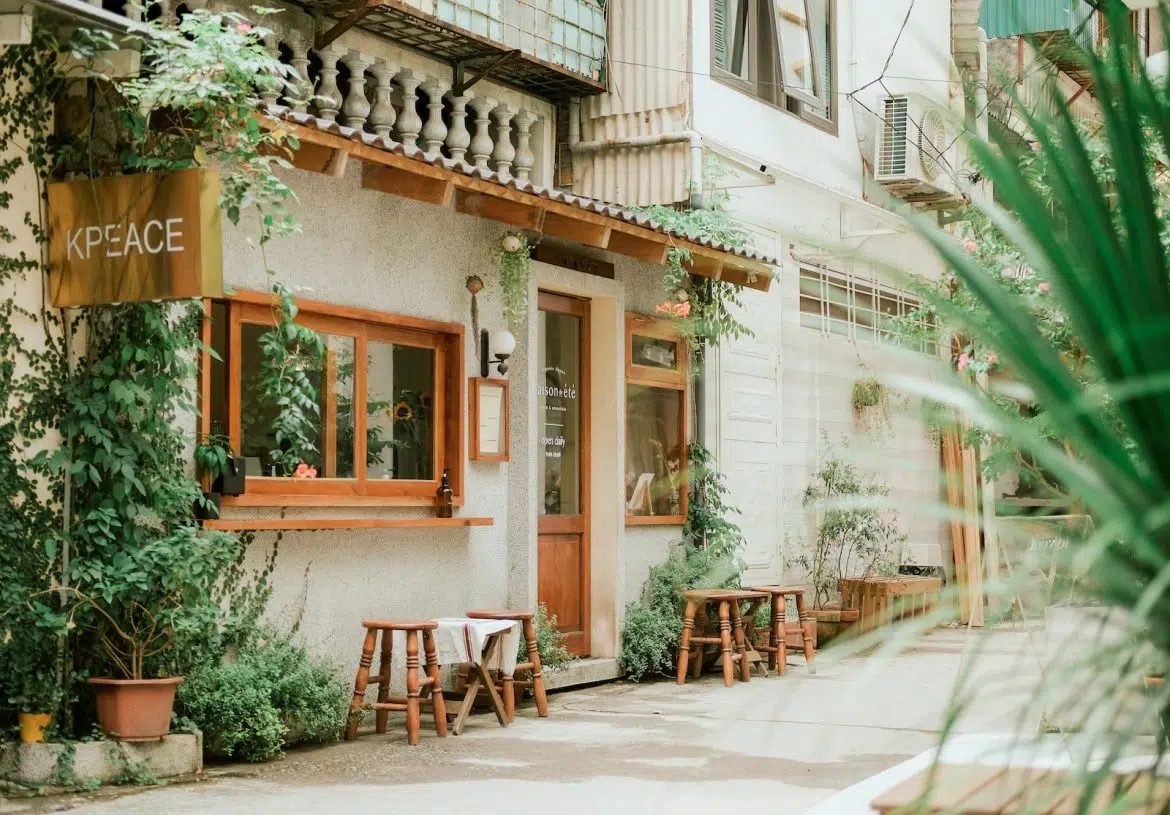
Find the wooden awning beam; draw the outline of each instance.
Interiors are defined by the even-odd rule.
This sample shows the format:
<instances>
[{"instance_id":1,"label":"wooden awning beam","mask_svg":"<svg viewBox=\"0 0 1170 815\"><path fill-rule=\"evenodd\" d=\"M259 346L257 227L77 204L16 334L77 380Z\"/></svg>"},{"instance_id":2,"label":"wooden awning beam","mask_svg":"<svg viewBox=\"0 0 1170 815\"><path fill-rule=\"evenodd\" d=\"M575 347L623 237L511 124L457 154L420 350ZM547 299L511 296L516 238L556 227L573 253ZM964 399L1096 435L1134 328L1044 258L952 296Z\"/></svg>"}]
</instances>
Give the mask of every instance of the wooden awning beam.
<instances>
[{"instance_id":1,"label":"wooden awning beam","mask_svg":"<svg viewBox=\"0 0 1170 815\"><path fill-rule=\"evenodd\" d=\"M455 209L459 212L480 217L660 265L665 264L670 247L675 246L688 251L692 258L688 270L695 274L766 292L772 280L772 269L768 264L725 253L617 218L450 170L327 132L289 122L278 123L301 142L291 161L295 167L315 172L337 173L339 151L363 162L363 187Z\"/></svg>"}]
</instances>

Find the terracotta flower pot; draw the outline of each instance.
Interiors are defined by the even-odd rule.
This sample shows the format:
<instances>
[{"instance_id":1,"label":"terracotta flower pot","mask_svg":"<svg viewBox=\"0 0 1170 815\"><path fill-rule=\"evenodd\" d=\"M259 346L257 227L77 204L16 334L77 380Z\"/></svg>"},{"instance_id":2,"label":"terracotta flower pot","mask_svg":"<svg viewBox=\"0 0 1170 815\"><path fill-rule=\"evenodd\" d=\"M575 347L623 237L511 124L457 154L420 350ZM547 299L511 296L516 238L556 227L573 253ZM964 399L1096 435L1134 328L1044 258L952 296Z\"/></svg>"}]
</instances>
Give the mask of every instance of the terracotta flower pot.
<instances>
[{"instance_id":1,"label":"terracotta flower pot","mask_svg":"<svg viewBox=\"0 0 1170 815\"><path fill-rule=\"evenodd\" d=\"M169 733L176 686L184 680L181 676L161 679L123 680L107 678L92 678L88 680L95 690L98 721L104 733L121 741L149 741L161 739Z\"/></svg>"},{"instance_id":2,"label":"terracotta flower pot","mask_svg":"<svg viewBox=\"0 0 1170 815\"><path fill-rule=\"evenodd\" d=\"M28 744L43 743L45 730L52 724L52 714L46 713L32 713L20 712L19 717L20 733L22 743Z\"/></svg>"}]
</instances>

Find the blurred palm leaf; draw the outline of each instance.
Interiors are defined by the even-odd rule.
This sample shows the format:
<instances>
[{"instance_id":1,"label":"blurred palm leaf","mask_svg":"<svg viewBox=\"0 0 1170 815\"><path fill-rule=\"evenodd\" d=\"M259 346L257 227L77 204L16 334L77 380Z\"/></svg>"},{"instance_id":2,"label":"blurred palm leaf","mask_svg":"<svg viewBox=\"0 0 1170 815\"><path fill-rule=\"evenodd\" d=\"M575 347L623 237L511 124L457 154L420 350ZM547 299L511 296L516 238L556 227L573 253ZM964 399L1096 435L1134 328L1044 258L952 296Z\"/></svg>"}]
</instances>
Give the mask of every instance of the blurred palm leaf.
<instances>
[{"instance_id":1,"label":"blurred palm leaf","mask_svg":"<svg viewBox=\"0 0 1170 815\"><path fill-rule=\"evenodd\" d=\"M1041 190L1008 143L973 142L970 149L1003 205L980 205L1041 280L1048 282L1093 362L1092 381L1087 388L1040 332L1028 308L948 234L923 220L918 227L991 317L975 321L940 300L934 305L999 351L1016 379L1029 388L1064 443L1055 443L1024 422L1001 411L984 395L955 390L931 392L991 425L1036 458L1095 518L1097 534L1075 543L1072 551L1092 598L1113 609L1126 626L1123 640L1087 632L1077 662L1099 680L1084 686L1084 671L1075 672L1083 694L1090 694L1110 714L1094 733L1109 759L1091 775L1097 782L1142 729L1167 714L1167 694L1156 695L1136 714L1121 703L1125 676L1140 674L1140 659L1170 664L1170 261L1164 239L1167 217L1159 184L1164 165L1149 160L1149 155L1170 156L1170 80L1151 78L1143 67L1122 0L1103 0L1098 4L1115 35L1100 53L1083 55L1103 117L1100 136L1115 173L1105 181L1093 170L1091 145L1060 97L1046 118L1022 112L1036 139L1049 189Z\"/></svg>"}]
</instances>

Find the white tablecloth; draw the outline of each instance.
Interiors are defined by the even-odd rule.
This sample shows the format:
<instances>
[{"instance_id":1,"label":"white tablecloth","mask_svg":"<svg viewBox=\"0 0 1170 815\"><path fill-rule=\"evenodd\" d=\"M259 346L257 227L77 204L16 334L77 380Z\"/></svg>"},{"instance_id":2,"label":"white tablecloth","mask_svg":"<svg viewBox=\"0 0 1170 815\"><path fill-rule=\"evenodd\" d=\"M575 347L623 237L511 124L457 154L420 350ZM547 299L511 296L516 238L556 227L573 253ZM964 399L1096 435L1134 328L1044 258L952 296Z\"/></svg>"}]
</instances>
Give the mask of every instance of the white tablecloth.
<instances>
[{"instance_id":1,"label":"white tablecloth","mask_svg":"<svg viewBox=\"0 0 1170 815\"><path fill-rule=\"evenodd\" d=\"M466 663L480 664L485 644L489 636L502 631L507 631L502 637L492 664L486 667L510 676L515 672L522 625L517 621L462 618L435 618L439 628L435 631L438 660L441 665L452 665Z\"/></svg>"}]
</instances>

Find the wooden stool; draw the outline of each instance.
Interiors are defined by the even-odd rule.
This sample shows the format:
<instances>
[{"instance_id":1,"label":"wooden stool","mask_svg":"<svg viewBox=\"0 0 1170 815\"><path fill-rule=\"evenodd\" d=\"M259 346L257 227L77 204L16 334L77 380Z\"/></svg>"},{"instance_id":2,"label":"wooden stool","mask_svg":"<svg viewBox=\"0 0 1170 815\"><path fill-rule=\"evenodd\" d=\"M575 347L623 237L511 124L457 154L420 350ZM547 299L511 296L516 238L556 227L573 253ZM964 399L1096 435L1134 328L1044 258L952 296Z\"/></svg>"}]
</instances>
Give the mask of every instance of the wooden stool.
<instances>
[{"instance_id":1,"label":"wooden stool","mask_svg":"<svg viewBox=\"0 0 1170 815\"><path fill-rule=\"evenodd\" d=\"M516 681L515 674L501 677L502 694L507 719L510 723L514 719L516 702L516 689L533 689L539 718L548 716L548 707L533 619L535 612L523 610L468 610L467 617L475 619L508 620L521 622L528 655L528 662L516 664L515 672L530 672L530 680Z\"/></svg>"},{"instance_id":2,"label":"wooden stool","mask_svg":"<svg viewBox=\"0 0 1170 815\"><path fill-rule=\"evenodd\" d=\"M361 623L367 630L357 673L345 736L346 740L355 739L362 709L370 708L376 710L376 733L385 733L389 711L405 711L408 743L413 746L419 744L420 708L424 705L431 706L436 730L440 738L447 735L446 712L437 658L434 631L438 625L432 621L400 622L368 621ZM405 631L406 645L406 697L389 697L390 687L394 631ZM381 654L379 672L374 680L370 680L370 670L379 632L381 633ZM423 634L426 663L426 677L420 679L418 632ZM367 684L378 684L378 694L376 703L368 704L364 701ZM425 690L429 690L430 698L424 699L419 696Z\"/></svg>"},{"instance_id":3,"label":"wooden stool","mask_svg":"<svg viewBox=\"0 0 1170 815\"><path fill-rule=\"evenodd\" d=\"M694 675L696 679L700 674L705 646L718 644L721 648L723 660L722 667L725 685L731 687L735 681L735 663L738 662L741 681L750 681L750 671L740 603L746 601L766 599L767 595L759 592L736 590L696 590L686 592L684 596L687 602L678 659L677 684L685 684L689 659L693 658L690 650L695 649ZM707 617L708 606L717 606L720 632L718 637L694 634L696 614L702 619Z\"/></svg>"},{"instance_id":4,"label":"wooden stool","mask_svg":"<svg viewBox=\"0 0 1170 815\"><path fill-rule=\"evenodd\" d=\"M786 673L787 661L787 647L786 636L789 629L786 623L786 596L794 596L797 610L807 668L811 674L815 674L815 648L813 644L812 628L816 623L810 619L805 603L803 587L761 586L750 589L771 596L771 623L768 634L768 644L757 647L769 654L769 668L781 674Z\"/></svg>"}]
</instances>

